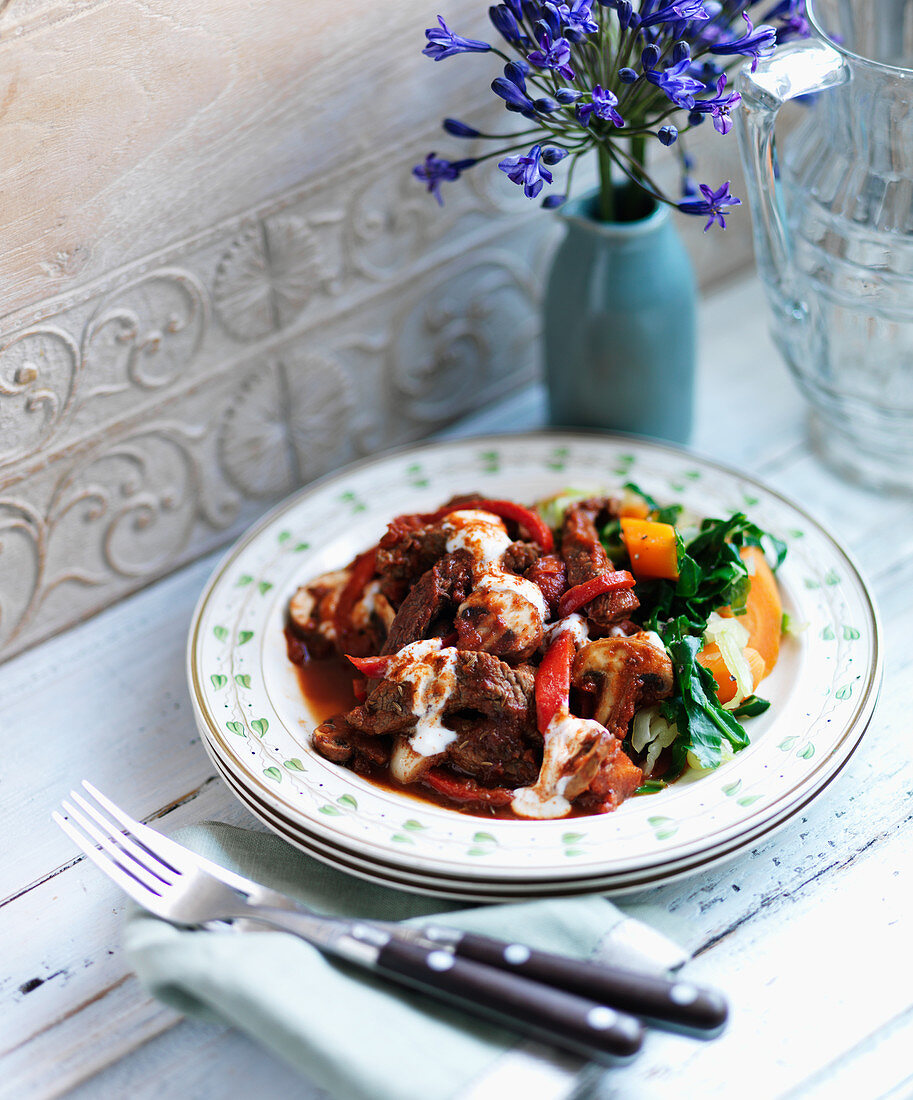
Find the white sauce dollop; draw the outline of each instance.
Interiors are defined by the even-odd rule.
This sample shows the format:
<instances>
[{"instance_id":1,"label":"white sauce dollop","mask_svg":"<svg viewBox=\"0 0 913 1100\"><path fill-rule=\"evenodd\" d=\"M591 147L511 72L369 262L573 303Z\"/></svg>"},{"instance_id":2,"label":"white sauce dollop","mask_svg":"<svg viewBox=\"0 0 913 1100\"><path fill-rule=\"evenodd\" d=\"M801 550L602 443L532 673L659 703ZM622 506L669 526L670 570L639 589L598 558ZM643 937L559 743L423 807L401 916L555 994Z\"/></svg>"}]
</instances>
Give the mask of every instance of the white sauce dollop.
<instances>
[{"instance_id":1,"label":"white sauce dollop","mask_svg":"<svg viewBox=\"0 0 913 1100\"><path fill-rule=\"evenodd\" d=\"M425 757L440 756L457 737L456 732L446 727L442 719L443 711L456 685L455 669L458 651L452 647L442 648L440 638L413 642L399 650L388 667L384 679L398 683L410 683L413 689L412 710L417 719L416 727L407 739L413 752Z\"/></svg>"},{"instance_id":2,"label":"white sauce dollop","mask_svg":"<svg viewBox=\"0 0 913 1100\"><path fill-rule=\"evenodd\" d=\"M563 796L574 775L561 776L564 766L575 756L590 734L595 733L598 738L606 734L605 728L594 720L575 717L565 710L556 712L544 734L544 757L539 776L534 787L520 788L515 791L511 807L518 816L534 819L564 818L572 810L571 802Z\"/></svg>"},{"instance_id":3,"label":"white sauce dollop","mask_svg":"<svg viewBox=\"0 0 913 1100\"><path fill-rule=\"evenodd\" d=\"M548 618L548 609L545 599L538 585L503 569L502 558L511 541L501 520L490 512L469 509L450 513L444 518L444 529L450 534L445 547L450 554L461 549L468 551L472 559L473 591L511 592L533 606L543 624ZM529 624L525 622L509 622L510 612L506 609L500 613L507 615L506 626L519 636L525 634Z\"/></svg>"}]
</instances>

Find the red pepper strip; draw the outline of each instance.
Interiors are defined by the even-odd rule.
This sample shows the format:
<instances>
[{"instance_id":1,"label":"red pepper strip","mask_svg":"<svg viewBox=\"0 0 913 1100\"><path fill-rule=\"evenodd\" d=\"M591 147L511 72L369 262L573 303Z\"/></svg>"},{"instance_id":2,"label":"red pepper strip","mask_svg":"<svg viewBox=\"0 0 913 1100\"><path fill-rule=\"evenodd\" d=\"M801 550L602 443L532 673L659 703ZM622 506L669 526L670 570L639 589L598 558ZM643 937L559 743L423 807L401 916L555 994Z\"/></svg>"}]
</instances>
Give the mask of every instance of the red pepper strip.
<instances>
[{"instance_id":1,"label":"red pepper strip","mask_svg":"<svg viewBox=\"0 0 913 1100\"><path fill-rule=\"evenodd\" d=\"M352 688L353 694L358 704L364 703L367 697L367 681L359 677L352 680Z\"/></svg>"},{"instance_id":2,"label":"red pepper strip","mask_svg":"<svg viewBox=\"0 0 913 1100\"><path fill-rule=\"evenodd\" d=\"M524 528L532 540L537 543L543 552L548 553L554 549L554 539L551 531L541 518L534 512L510 501L481 498L463 502L456 508L448 506L429 517L429 522L435 522L454 511L473 510L477 509L487 511L504 519L512 521Z\"/></svg>"},{"instance_id":3,"label":"red pepper strip","mask_svg":"<svg viewBox=\"0 0 913 1100\"><path fill-rule=\"evenodd\" d=\"M575 640L570 631L565 630L551 643L537 671L535 681L535 692L537 725L540 732L544 735L556 713L569 707L570 678L571 664L576 648Z\"/></svg>"},{"instance_id":4,"label":"red pepper strip","mask_svg":"<svg viewBox=\"0 0 913 1100\"><path fill-rule=\"evenodd\" d=\"M497 787L491 788L482 787L475 781L469 778L463 779L448 775L439 769L431 768L422 775L421 782L439 794L452 801L461 804L473 804L500 806L509 805L515 795L511 789Z\"/></svg>"},{"instance_id":5,"label":"red pepper strip","mask_svg":"<svg viewBox=\"0 0 913 1100\"><path fill-rule=\"evenodd\" d=\"M356 557L350 575L338 598L333 617L333 623L339 648L344 651L347 647L346 642L348 632L352 630L351 615L352 611L364 592L365 588L375 574L375 548Z\"/></svg>"},{"instance_id":6,"label":"red pepper strip","mask_svg":"<svg viewBox=\"0 0 913 1100\"><path fill-rule=\"evenodd\" d=\"M599 595L634 587L636 581L630 572L623 570L605 572L588 581L568 589L561 597L558 609L559 617L564 618L590 602Z\"/></svg>"},{"instance_id":7,"label":"red pepper strip","mask_svg":"<svg viewBox=\"0 0 913 1100\"><path fill-rule=\"evenodd\" d=\"M391 654L382 656L359 657L347 656L347 660L360 672L369 679L384 679L390 664L396 655Z\"/></svg>"}]
</instances>

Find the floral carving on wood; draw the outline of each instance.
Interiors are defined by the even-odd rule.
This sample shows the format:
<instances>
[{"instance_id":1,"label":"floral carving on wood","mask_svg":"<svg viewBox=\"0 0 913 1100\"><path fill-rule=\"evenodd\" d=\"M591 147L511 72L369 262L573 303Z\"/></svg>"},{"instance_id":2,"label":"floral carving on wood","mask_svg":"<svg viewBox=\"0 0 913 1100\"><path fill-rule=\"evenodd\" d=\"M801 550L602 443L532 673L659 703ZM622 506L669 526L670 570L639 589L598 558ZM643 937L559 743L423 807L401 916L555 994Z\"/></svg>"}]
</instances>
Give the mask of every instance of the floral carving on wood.
<instances>
[{"instance_id":1,"label":"floral carving on wood","mask_svg":"<svg viewBox=\"0 0 913 1100\"><path fill-rule=\"evenodd\" d=\"M218 447L220 464L229 482L250 498L274 497L318 476L330 469L349 433L348 417L353 404L353 386L336 361L291 345L269 362L246 373L219 426Z\"/></svg>"},{"instance_id":2,"label":"floral carving on wood","mask_svg":"<svg viewBox=\"0 0 913 1100\"><path fill-rule=\"evenodd\" d=\"M279 214L247 226L227 247L220 258L213 282L213 298L220 321L232 336L243 341L255 340L286 326L301 312L320 283L319 254L316 239L304 219L294 215Z\"/></svg>"}]
</instances>

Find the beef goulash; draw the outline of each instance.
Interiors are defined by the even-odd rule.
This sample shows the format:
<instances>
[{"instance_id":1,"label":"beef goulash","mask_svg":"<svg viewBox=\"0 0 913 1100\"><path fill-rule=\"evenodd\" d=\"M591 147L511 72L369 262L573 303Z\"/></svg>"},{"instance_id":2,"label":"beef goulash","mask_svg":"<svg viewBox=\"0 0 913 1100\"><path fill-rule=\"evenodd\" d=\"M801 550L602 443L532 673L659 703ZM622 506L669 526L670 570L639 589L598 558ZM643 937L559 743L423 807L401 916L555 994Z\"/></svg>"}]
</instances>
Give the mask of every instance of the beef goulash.
<instances>
[{"instance_id":1,"label":"beef goulash","mask_svg":"<svg viewBox=\"0 0 913 1100\"><path fill-rule=\"evenodd\" d=\"M561 511L554 531L535 512L510 501L459 496L434 513L396 516L379 542L341 570L322 575L299 588L289 602L286 634L290 659L302 667L305 692L333 662L348 661L354 706L343 703L313 731L313 747L327 759L389 786L404 787L453 808L534 820L612 811L641 787L645 769L655 777L663 772L659 744L637 757L630 738L636 713L669 698L674 686L673 663L659 634L638 624L640 602L633 573L614 566L599 535L622 520L645 520L651 509L639 496L575 499Z\"/></svg>"}]
</instances>

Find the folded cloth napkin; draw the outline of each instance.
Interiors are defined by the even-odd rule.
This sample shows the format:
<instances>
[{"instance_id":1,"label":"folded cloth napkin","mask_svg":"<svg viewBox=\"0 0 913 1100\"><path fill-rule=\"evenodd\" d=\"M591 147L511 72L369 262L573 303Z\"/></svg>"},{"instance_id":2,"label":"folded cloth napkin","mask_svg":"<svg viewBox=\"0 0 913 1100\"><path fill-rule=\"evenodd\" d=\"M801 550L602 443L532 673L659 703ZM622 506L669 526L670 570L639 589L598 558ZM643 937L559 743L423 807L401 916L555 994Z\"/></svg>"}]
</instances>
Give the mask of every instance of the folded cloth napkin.
<instances>
[{"instance_id":1,"label":"folded cloth napkin","mask_svg":"<svg viewBox=\"0 0 913 1100\"><path fill-rule=\"evenodd\" d=\"M337 1100L473 1100L522 1094L526 1100L561 1100L575 1092L596 1068L453 1009L332 961L301 940L281 932L180 930L137 909L129 917L126 932L127 955L146 989L184 1013L229 1022L273 1050ZM206 823L175 834L180 842L220 864L292 896L324 913L392 920L416 920L446 912L444 923L570 955L657 969L675 968L688 958L672 941L597 896L535 901L451 911L446 903L363 882L311 859L276 836L216 823Z\"/></svg>"}]
</instances>

